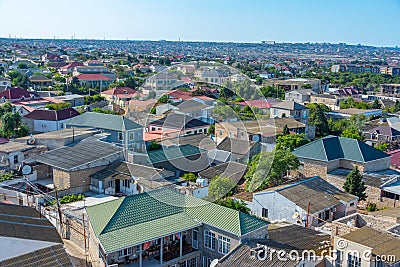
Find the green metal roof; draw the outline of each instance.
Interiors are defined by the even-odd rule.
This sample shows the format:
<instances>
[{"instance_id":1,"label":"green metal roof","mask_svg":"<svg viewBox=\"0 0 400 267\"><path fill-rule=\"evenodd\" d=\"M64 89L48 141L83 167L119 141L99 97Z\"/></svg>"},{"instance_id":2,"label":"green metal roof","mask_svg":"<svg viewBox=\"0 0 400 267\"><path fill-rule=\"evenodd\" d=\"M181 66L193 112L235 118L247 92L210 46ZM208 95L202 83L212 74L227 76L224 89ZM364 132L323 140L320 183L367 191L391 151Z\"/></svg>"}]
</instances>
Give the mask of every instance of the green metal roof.
<instances>
[{"instance_id":1,"label":"green metal roof","mask_svg":"<svg viewBox=\"0 0 400 267\"><path fill-rule=\"evenodd\" d=\"M175 159L189 156L199 154L203 152L205 152L205 150L199 148L189 144L188 145L164 147L160 149L151 151L148 151L148 156L151 163L156 163L168 161Z\"/></svg>"},{"instance_id":2,"label":"green metal roof","mask_svg":"<svg viewBox=\"0 0 400 267\"><path fill-rule=\"evenodd\" d=\"M391 156L373 147L368 145L361 141L355 139L333 136L328 136L321 139L312 142L298 148L293 151L294 154L299 157L321 161L330 161L340 159L345 159L362 163L384 158Z\"/></svg>"},{"instance_id":3,"label":"green metal roof","mask_svg":"<svg viewBox=\"0 0 400 267\"><path fill-rule=\"evenodd\" d=\"M144 127L127 118L123 116L119 115L106 114L93 112L86 112L69 120L66 124L68 126L72 126L89 127L94 128L105 129L117 131L122 131L142 128Z\"/></svg>"},{"instance_id":4,"label":"green metal roof","mask_svg":"<svg viewBox=\"0 0 400 267\"><path fill-rule=\"evenodd\" d=\"M124 197L108 202L89 207L87 207L87 212L94 231L96 235L99 239L106 252L112 252L127 247L143 243L157 238L192 228L202 224L206 224L236 235L241 236L258 229L266 226L268 222L251 216L247 214L212 203L204 200L184 195L172 190L166 189L159 189L145 193Z\"/></svg>"}]
</instances>

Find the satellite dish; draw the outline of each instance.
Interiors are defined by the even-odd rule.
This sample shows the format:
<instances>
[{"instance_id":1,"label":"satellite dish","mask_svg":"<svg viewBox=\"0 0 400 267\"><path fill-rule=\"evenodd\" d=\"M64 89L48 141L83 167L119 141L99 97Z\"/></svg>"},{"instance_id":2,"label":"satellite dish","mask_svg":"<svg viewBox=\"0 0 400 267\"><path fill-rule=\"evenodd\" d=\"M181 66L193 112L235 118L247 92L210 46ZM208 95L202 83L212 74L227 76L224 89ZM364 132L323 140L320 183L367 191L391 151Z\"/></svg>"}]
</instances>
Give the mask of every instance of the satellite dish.
<instances>
[{"instance_id":1,"label":"satellite dish","mask_svg":"<svg viewBox=\"0 0 400 267\"><path fill-rule=\"evenodd\" d=\"M27 175L31 174L32 170L32 167L29 165L24 165L22 168L22 173L23 175Z\"/></svg>"},{"instance_id":2,"label":"satellite dish","mask_svg":"<svg viewBox=\"0 0 400 267\"><path fill-rule=\"evenodd\" d=\"M210 267L215 267L218 263L219 262L218 259L214 259L212 262L211 260Z\"/></svg>"},{"instance_id":3,"label":"satellite dish","mask_svg":"<svg viewBox=\"0 0 400 267\"><path fill-rule=\"evenodd\" d=\"M296 212L292 215L292 219L296 219L300 217L300 213L299 212Z\"/></svg>"},{"instance_id":4,"label":"satellite dish","mask_svg":"<svg viewBox=\"0 0 400 267\"><path fill-rule=\"evenodd\" d=\"M254 135L252 138L252 141L257 142L259 142L260 139L258 135Z\"/></svg>"}]
</instances>

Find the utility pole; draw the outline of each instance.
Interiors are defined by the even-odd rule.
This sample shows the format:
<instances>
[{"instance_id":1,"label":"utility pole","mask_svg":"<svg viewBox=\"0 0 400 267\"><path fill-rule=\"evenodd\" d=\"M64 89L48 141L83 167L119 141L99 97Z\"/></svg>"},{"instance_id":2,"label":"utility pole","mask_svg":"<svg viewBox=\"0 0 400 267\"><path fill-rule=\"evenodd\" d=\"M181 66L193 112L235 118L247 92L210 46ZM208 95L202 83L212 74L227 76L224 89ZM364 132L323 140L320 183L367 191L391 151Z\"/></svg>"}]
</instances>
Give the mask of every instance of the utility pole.
<instances>
[{"instance_id":1,"label":"utility pole","mask_svg":"<svg viewBox=\"0 0 400 267\"><path fill-rule=\"evenodd\" d=\"M82 213L82 217L83 233L84 240L85 256L85 266L88 266L87 251L87 247L86 232L85 222L84 213Z\"/></svg>"},{"instance_id":2,"label":"utility pole","mask_svg":"<svg viewBox=\"0 0 400 267\"><path fill-rule=\"evenodd\" d=\"M308 220L309 222L310 208L311 202L308 202L307 214L306 221L306 226L304 227L308 228L309 227L309 223Z\"/></svg>"},{"instance_id":3,"label":"utility pole","mask_svg":"<svg viewBox=\"0 0 400 267\"><path fill-rule=\"evenodd\" d=\"M62 213L60 207L60 205L58 195L58 191L56 188L55 192L56 198L57 208L59 216L60 230L61 236L63 239L64 235L63 230Z\"/></svg>"}]
</instances>

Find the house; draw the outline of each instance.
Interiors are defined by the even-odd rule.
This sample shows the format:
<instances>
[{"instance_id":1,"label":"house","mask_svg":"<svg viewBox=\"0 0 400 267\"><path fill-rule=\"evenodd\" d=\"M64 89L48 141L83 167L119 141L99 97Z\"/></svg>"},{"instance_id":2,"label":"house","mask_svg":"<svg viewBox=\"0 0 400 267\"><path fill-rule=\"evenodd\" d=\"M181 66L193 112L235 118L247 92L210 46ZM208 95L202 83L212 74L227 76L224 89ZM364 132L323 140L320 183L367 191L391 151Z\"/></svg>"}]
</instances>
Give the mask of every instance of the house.
<instances>
[{"instance_id":1,"label":"house","mask_svg":"<svg viewBox=\"0 0 400 267\"><path fill-rule=\"evenodd\" d=\"M1 216L0 227L0 266L6 267L21 266L26 266L28 267L41 266L68 267L73 266L70 258L65 249L63 242L56 229L52 224L37 211L31 207L0 203L0 212Z\"/></svg>"},{"instance_id":2,"label":"house","mask_svg":"<svg viewBox=\"0 0 400 267\"><path fill-rule=\"evenodd\" d=\"M309 103L312 95L316 94L313 90L309 89L301 89L297 90L294 90L285 92L285 100L288 101L293 101L299 103Z\"/></svg>"},{"instance_id":3,"label":"house","mask_svg":"<svg viewBox=\"0 0 400 267\"><path fill-rule=\"evenodd\" d=\"M367 110L361 109L352 108L349 108L345 109L341 109L338 111L326 112L327 117L330 117L334 119L349 119L353 115L363 115L367 117L368 118L381 116L382 114L382 110L380 109L371 109Z\"/></svg>"},{"instance_id":4,"label":"house","mask_svg":"<svg viewBox=\"0 0 400 267\"><path fill-rule=\"evenodd\" d=\"M267 189L253 194L253 201L248 205L252 213L260 217L267 218L271 220L285 220L299 225L316 227L355 212L357 208L358 198L350 194L346 193L319 177L315 176L292 184Z\"/></svg>"},{"instance_id":5,"label":"house","mask_svg":"<svg viewBox=\"0 0 400 267\"><path fill-rule=\"evenodd\" d=\"M113 83L116 80L114 79L101 74L77 74L79 75L75 76L78 80L81 86L88 86L92 88L97 87L106 87ZM70 77L69 82L73 81Z\"/></svg>"},{"instance_id":6,"label":"house","mask_svg":"<svg viewBox=\"0 0 400 267\"><path fill-rule=\"evenodd\" d=\"M288 127L290 132L299 134L303 133L307 138L312 140L315 139L315 127L313 126L306 125L292 118L285 117L283 118L276 118L270 119L234 122L219 122L215 124L215 137L217 142L221 141L226 137L255 141L267 144L275 144L276 134L282 134L285 124Z\"/></svg>"},{"instance_id":7,"label":"house","mask_svg":"<svg viewBox=\"0 0 400 267\"><path fill-rule=\"evenodd\" d=\"M146 80L143 86L147 90L170 90L178 87L184 84L184 82L180 81L176 76L170 73L158 73L146 79Z\"/></svg>"},{"instance_id":8,"label":"house","mask_svg":"<svg viewBox=\"0 0 400 267\"><path fill-rule=\"evenodd\" d=\"M282 101L272 98L268 98L270 99L264 99L250 100L237 103L238 105L243 106L248 106L252 108L257 108L261 110L266 110L277 104L278 104Z\"/></svg>"},{"instance_id":9,"label":"house","mask_svg":"<svg viewBox=\"0 0 400 267\"><path fill-rule=\"evenodd\" d=\"M105 141L119 145L123 145L127 150L143 151L144 149L143 130L142 126L123 116L91 112L86 112L82 114L73 118L65 123L65 128L91 128L99 130L103 133L107 135Z\"/></svg>"},{"instance_id":10,"label":"house","mask_svg":"<svg viewBox=\"0 0 400 267\"><path fill-rule=\"evenodd\" d=\"M149 123L148 128L148 132L156 131L160 131L176 130L180 131L182 135L199 134L206 134L209 128L209 124L202 121L184 114L172 113L164 117L155 121Z\"/></svg>"},{"instance_id":11,"label":"house","mask_svg":"<svg viewBox=\"0 0 400 267\"><path fill-rule=\"evenodd\" d=\"M293 152L299 159L303 166L303 172L306 177L318 175L323 178L327 178L327 173L339 168L352 169L356 166L362 172L373 172L388 169L390 166L390 155L387 154L358 140L354 139L334 136L328 136L312 142L295 149Z\"/></svg>"},{"instance_id":12,"label":"house","mask_svg":"<svg viewBox=\"0 0 400 267\"><path fill-rule=\"evenodd\" d=\"M366 143L368 143L371 145L381 144L382 143L387 144L391 147L397 147L399 143L400 139L400 131L397 130L389 126L378 126L373 128L366 131L363 131L363 135L364 135L366 139Z\"/></svg>"},{"instance_id":13,"label":"house","mask_svg":"<svg viewBox=\"0 0 400 267\"><path fill-rule=\"evenodd\" d=\"M33 75L29 77L29 81L31 85L32 85L34 89L39 89L45 87L52 86L53 82L53 80L46 77L47 76L41 75Z\"/></svg>"},{"instance_id":14,"label":"house","mask_svg":"<svg viewBox=\"0 0 400 267\"><path fill-rule=\"evenodd\" d=\"M42 133L24 137L17 138L13 140L13 141L25 144L29 142L35 145L47 146L48 149L51 150L65 146L68 146L75 143L79 142L86 138L100 133L100 131L87 128L72 128L68 129L63 129L55 131Z\"/></svg>"},{"instance_id":15,"label":"house","mask_svg":"<svg viewBox=\"0 0 400 267\"><path fill-rule=\"evenodd\" d=\"M192 93L188 91L178 90L180 89L174 89L176 90L171 90L167 92L166 93L166 94L171 102L180 102L190 100L193 98Z\"/></svg>"},{"instance_id":16,"label":"house","mask_svg":"<svg viewBox=\"0 0 400 267\"><path fill-rule=\"evenodd\" d=\"M206 150L188 144L186 145L179 145L164 147L160 149L149 151L145 154L141 154L132 152L129 156L131 156L133 160L128 160L138 164L145 165L155 167L153 168L163 169L174 172L175 177L181 177L184 173L189 172L197 173L207 168L210 164L208 156Z\"/></svg>"},{"instance_id":17,"label":"house","mask_svg":"<svg viewBox=\"0 0 400 267\"><path fill-rule=\"evenodd\" d=\"M173 173L167 171L146 166L122 161L117 161L106 166L106 168L91 175L90 174L91 180L90 190L99 193L112 195L119 194L132 195L149 191L162 187L166 187L172 184L164 179L173 176Z\"/></svg>"},{"instance_id":18,"label":"house","mask_svg":"<svg viewBox=\"0 0 400 267\"><path fill-rule=\"evenodd\" d=\"M57 70L61 74L72 74L75 68L79 66L83 66L83 63L79 62L72 62L68 64L63 66Z\"/></svg>"},{"instance_id":19,"label":"house","mask_svg":"<svg viewBox=\"0 0 400 267\"><path fill-rule=\"evenodd\" d=\"M16 101L32 99L39 98L39 97L36 93L30 92L24 89L20 88L9 88L0 93L0 96L1 102L6 102L6 101L10 102L14 102Z\"/></svg>"},{"instance_id":20,"label":"house","mask_svg":"<svg viewBox=\"0 0 400 267\"><path fill-rule=\"evenodd\" d=\"M169 103L161 105L156 105L156 115L161 115L171 110L177 114L183 114L200 120L206 123L212 124L215 121L212 117L212 111L214 107L199 102L194 100L189 100L181 102Z\"/></svg>"},{"instance_id":21,"label":"house","mask_svg":"<svg viewBox=\"0 0 400 267\"><path fill-rule=\"evenodd\" d=\"M275 105L270 108L270 117L273 118L280 118L287 117L292 118L307 125L308 123L308 109L304 106L298 103L291 101L284 101L280 103Z\"/></svg>"},{"instance_id":22,"label":"house","mask_svg":"<svg viewBox=\"0 0 400 267\"><path fill-rule=\"evenodd\" d=\"M250 158L257 154L261 152L262 148L261 143L245 140L225 137L217 146L216 149L221 151L230 152L230 160L242 163L247 163Z\"/></svg>"},{"instance_id":23,"label":"house","mask_svg":"<svg viewBox=\"0 0 400 267\"><path fill-rule=\"evenodd\" d=\"M47 151L47 147L45 146L30 145L26 143L14 142L13 140L8 142L0 145L0 153L1 161L0 163L1 169L6 169L10 170L11 169L15 170L17 167L21 166L23 162L27 159L31 158L44 152Z\"/></svg>"},{"instance_id":24,"label":"house","mask_svg":"<svg viewBox=\"0 0 400 267\"><path fill-rule=\"evenodd\" d=\"M22 120L29 128L30 132L35 133L39 133L55 131L59 130L64 129L64 123L72 118L80 115L80 113L73 108L67 108L59 110L43 110L37 109L28 114L24 116Z\"/></svg>"},{"instance_id":25,"label":"house","mask_svg":"<svg viewBox=\"0 0 400 267\"><path fill-rule=\"evenodd\" d=\"M233 181L239 182L243 177L247 171L247 165L241 163L235 162L226 162L228 163L223 163L213 167L208 168L198 173L199 178L204 179L208 180L206 181L210 181L213 179L217 176L232 178Z\"/></svg>"},{"instance_id":26,"label":"house","mask_svg":"<svg viewBox=\"0 0 400 267\"><path fill-rule=\"evenodd\" d=\"M364 266L368 267L383 266L400 266L400 250L398 249L400 246L400 237L395 235L366 226L339 237L334 237L334 250L337 252L335 266ZM354 253L354 251L358 251L359 253Z\"/></svg>"},{"instance_id":27,"label":"house","mask_svg":"<svg viewBox=\"0 0 400 267\"><path fill-rule=\"evenodd\" d=\"M33 168L36 169L41 168L46 170L48 177L53 179L54 186L59 190L63 190L65 194L87 192L90 188L90 184L91 180L89 176L94 173L102 169L110 163L123 158L123 153L122 148L106 142L100 141L92 137L91 137L71 146L63 147L52 150L46 153L41 154L34 159L37 166Z\"/></svg>"},{"instance_id":28,"label":"house","mask_svg":"<svg viewBox=\"0 0 400 267\"><path fill-rule=\"evenodd\" d=\"M82 106L85 104L84 97L83 95L73 94L66 94L64 95L58 96L54 96L53 98L60 101L71 104L70 105L70 107L75 107Z\"/></svg>"},{"instance_id":29,"label":"house","mask_svg":"<svg viewBox=\"0 0 400 267\"><path fill-rule=\"evenodd\" d=\"M195 75L198 79L207 83L220 85L228 81L229 81L229 74L227 71L220 69L204 67L201 68L195 71Z\"/></svg>"},{"instance_id":30,"label":"house","mask_svg":"<svg viewBox=\"0 0 400 267\"><path fill-rule=\"evenodd\" d=\"M117 87L101 92L100 95L104 97L109 103L110 104L115 104L119 106L121 107L119 108L125 109L130 100L132 100L136 95L136 90L133 89L128 87Z\"/></svg>"},{"instance_id":31,"label":"house","mask_svg":"<svg viewBox=\"0 0 400 267\"><path fill-rule=\"evenodd\" d=\"M122 198L86 208L90 223L89 230L90 241L89 252L93 266L106 266L117 263L121 266L128 266L132 263L139 267L146 266L173 266L178 263L182 266L208 266L212 260L220 258L227 254L247 238L264 238L268 235L267 222L244 213L193 197L184 195L168 189L159 189L148 192Z\"/></svg>"},{"instance_id":32,"label":"house","mask_svg":"<svg viewBox=\"0 0 400 267\"><path fill-rule=\"evenodd\" d=\"M281 88L285 90L286 91L290 91L302 89L310 89L316 93L318 93L317 94L322 92L321 80L317 79L316 79L291 78L293 79L271 79L266 81L268 85L270 85L276 88Z\"/></svg>"},{"instance_id":33,"label":"house","mask_svg":"<svg viewBox=\"0 0 400 267\"><path fill-rule=\"evenodd\" d=\"M326 105L328 107L332 110L335 111L340 109L339 102L340 100L338 96L331 94L315 94L310 97L310 103L314 103Z\"/></svg>"},{"instance_id":34,"label":"house","mask_svg":"<svg viewBox=\"0 0 400 267\"><path fill-rule=\"evenodd\" d=\"M126 111L128 114L134 112L140 112L144 111L148 112L156 105L157 101L156 99L142 100L131 99L126 107Z\"/></svg>"},{"instance_id":35,"label":"house","mask_svg":"<svg viewBox=\"0 0 400 267\"><path fill-rule=\"evenodd\" d=\"M9 87L11 87L11 80L4 77L0 77L0 92L3 91Z\"/></svg>"},{"instance_id":36,"label":"house","mask_svg":"<svg viewBox=\"0 0 400 267\"><path fill-rule=\"evenodd\" d=\"M309 267L323 266L324 260L323 250L326 249L330 241L330 235L326 234L307 228L296 225L285 223L287 224L271 224L268 231L269 239L253 239L245 241L225 256L218 261L216 267L239 267L243 266L266 267L272 266L283 267L296 267L311 266ZM312 251L315 255L304 256L304 251Z\"/></svg>"},{"instance_id":37,"label":"house","mask_svg":"<svg viewBox=\"0 0 400 267\"><path fill-rule=\"evenodd\" d=\"M396 207L400 202L400 172L396 170L392 169L387 169L379 171L363 172L363 181L366 187L365 192L367 196L366 201L361 204L370 203L375 203L377 206L377 208L381 208ZM346 180L346 176L350 173L351 170L343 168L338 168L328 173L326 177L327 181L332 184L339 188L343 188L343 186Z\"/></svg>"}]
</instances>

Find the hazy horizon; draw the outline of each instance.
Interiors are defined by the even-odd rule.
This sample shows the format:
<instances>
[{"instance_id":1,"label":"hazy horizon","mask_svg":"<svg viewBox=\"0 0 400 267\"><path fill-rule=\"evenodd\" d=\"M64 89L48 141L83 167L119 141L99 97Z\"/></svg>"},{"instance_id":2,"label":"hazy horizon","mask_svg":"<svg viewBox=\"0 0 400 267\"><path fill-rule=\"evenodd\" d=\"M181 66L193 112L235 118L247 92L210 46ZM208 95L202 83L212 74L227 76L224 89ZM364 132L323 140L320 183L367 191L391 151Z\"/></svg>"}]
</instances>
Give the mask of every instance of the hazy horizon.
<instances>
[{"instance_id":1,"label":"hazy horizon","mask_svg":"<svg viewBox=\"0 0 400 267\"><path fill-rule=\"evenodd\" d=\"M297 0L273 1L252 0L254 1L224 0L195 2L180 0L165 1L161 0L151 0L143 1L131 0L99 1L91 0L81 1L77 0L63 1L39 0L35 1L23 0L0 0L0 8L5 11L0 18L0 23L5 26L0 34L1 38L44 39L60 39L71 40L75 34L75 39L106 40L157 41L164 40L170 41L211 42L258 43L269 40L281 43L344 43L352 45L362 44L367 46L386 47L400 46L400 36L397 25L400 12L400 0L375 1L371 0L301 1Z\"/></svg>"}]
</instances>

